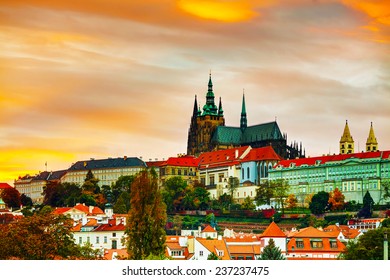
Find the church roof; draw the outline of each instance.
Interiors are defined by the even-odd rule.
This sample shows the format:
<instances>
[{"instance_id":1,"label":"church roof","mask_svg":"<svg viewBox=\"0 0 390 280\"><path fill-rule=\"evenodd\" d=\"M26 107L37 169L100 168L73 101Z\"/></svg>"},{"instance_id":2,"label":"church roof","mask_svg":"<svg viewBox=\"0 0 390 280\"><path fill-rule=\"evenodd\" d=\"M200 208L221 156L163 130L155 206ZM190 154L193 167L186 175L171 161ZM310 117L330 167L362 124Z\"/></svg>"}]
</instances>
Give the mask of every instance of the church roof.
<instances>
[{"instance_id":1,"label":"church roof","mask_svg":"<svg viewBox=\"0 0 390 280\"><path fill-rule=\"evenodd\" d=\"M242 141L242 143L247 143L256 141L269 140L274 140L283 139L283 137L278 125L276 121L272 122L252 126L248 126L244 131Z\"/></svg>"},{"instance_id":2,"label":"church roof","mask_svg":"<svg viewBox=\"0 0 390 280\"><path fill-rule=\"evenodd\" d=\"M212 138L212 142L221 144L244 145L256 141L273 140L284 139L278 125L276 121L273 122L265 123L247 127L242 131L240 127L218 126L215 131Z\"/></svg>"}]
</instances>

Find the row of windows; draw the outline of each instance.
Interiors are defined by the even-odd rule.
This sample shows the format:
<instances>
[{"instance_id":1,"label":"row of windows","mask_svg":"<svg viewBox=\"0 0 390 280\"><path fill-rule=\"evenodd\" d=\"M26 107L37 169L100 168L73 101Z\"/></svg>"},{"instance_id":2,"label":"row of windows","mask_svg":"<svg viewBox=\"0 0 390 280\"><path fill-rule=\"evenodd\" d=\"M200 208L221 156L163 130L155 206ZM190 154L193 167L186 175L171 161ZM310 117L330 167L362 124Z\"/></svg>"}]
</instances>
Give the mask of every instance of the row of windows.
<instances>
[{"instance_id":1,"label":"row of windows","mask_svg":"<svg viewBox=\"0 0 390 280\"><path fill-rule=\"evenodd\" d=\"M96 244L100 244L100 236L96 236L95 238L95 242ZM108 238L109 237L105 236L103 238L103 243L106 244L108 243ZM81 236L79 236L79 244L82 244L83 242L83 237ZM90 236L87 236L86 238L86 242L88 243L92 243L90 241ZM116 233L112 233L112 237L116 237Z\"/></svg>"}]
</instances>

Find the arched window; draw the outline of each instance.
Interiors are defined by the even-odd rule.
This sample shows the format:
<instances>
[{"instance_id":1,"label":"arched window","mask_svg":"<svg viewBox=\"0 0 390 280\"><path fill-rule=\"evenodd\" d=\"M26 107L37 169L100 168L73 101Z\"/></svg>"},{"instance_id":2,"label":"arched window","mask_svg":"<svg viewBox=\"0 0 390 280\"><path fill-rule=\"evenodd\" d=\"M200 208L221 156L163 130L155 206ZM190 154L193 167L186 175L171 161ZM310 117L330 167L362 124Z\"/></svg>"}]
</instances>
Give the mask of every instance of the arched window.
<instances>
[{"instance_id":1,"label":"arched window","mask_svg":"<svg viewBox=\"0 0 390 280\"><path fill-rule=\"evenodd\" d=\"M249 180L250 176L250 169L251 168L247 167L247 177Z\"/></svg>"}]
</instances>

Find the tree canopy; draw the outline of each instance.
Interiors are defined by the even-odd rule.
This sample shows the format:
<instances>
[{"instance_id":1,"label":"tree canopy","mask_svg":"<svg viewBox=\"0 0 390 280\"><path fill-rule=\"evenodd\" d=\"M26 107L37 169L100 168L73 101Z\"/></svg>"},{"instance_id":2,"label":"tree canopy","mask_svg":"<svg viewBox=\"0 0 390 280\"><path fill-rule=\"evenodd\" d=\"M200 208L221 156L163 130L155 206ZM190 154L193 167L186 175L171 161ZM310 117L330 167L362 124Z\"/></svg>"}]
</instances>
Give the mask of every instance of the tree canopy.
<instances>
[{"instance_id":1,"label":"tree canopy","mask_svg":"<svg viewBox=\"0 0 390 280\"><path fill-rule=\"evenodd\" d=\"M284 207L285 201L288 195L289 189L290 187L287 180L281 179L272 180L261 182L259 186L256 191L256 195L255 200L257 205L261 205L266 204L270 205L272 199L274 199L278 204L280 208L284 211Z\"/></svg>"},{"instance_id":2,"label":"tree canopy","mask_svg":"<svg viewBox=\"0 0 390 280\"><path fill-rule=\"evenodd\" d=\"M0 225L0 259L12 259L35 260L70 259L83 258L79 247L75 243L72 234L70 230L73 222L63 215L54 215L50 213L43 212L37 213L29 217L25 217L10 224L4 225Z\"/></svg>"},{"instance_id":3,"label":"tree canopy","mask_svg":"<svg viewBox=\"0 0 390 280\"><path fill-rule=\"evenodd\" d=\"M309 208L312 213L316 215L323 214L327 208L329 199L329 193L324 191L321 191L316 194L314 194L310 203L309 204Z\"/></svg>"},{"instance_id":4,"label":"tree canopy","mask_svg":"<svg viewBox=\"0 0 390 280\"><path fill-rule=\"evenodd\" d=\"M20 194L18 190L14 188L8 188L1 191L0 190L0 195L7 207L14 208L19 208L21 204L21 198Z\"/></svg>"},{"instance_id":5,"label":"tree canopy","mask_svg":"<svg viewBox=\"0 0 390 280\"><path fill-rule=\"evenodd\" d=\"M166 208L159 189L156 175L145 170L140 172L135 178L131 186L131 200L128 221L126 226L127 242L127 248L129 259L139 260L144 259L151 255L158 256L164 255L165 251L165 227L167 219Z\"/></svg>"},{"instance_id":6,"label":"tree canopy","mask_svg":"<svg viewBox=\"0 0 390 280\"><path fill-rule=\"evenodd\" d=\"M389 228L384 227L373 230L370 230L360 237L357 242L349 241L344 251L340 256L341 259L352 260L383 260L384 254L383 256L384 250L384 232L390 232Z\"/></svg>"}]
</instances>

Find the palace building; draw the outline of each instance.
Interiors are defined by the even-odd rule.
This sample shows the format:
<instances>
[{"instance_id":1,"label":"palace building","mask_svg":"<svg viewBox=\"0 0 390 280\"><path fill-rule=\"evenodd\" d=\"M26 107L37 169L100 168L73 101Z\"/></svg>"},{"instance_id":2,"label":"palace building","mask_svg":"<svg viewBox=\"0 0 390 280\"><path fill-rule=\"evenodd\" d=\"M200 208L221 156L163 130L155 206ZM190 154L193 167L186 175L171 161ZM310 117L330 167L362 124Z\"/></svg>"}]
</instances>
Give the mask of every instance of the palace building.
<instances>
[{"instance_id":1,"label":"palace building","mask_svg":"<svg viewBox=\"0 0 390 280\"><path fill-rule=\"evenodd\" d=\"M376 203L384 203L383 197L384 191L382 183L390 180L390 151L379 151L372 124L371 125L366 145L366 152L354 153L354 142L349 130L347 121L340 142L340 154L336 155L328 155L298 159L283 160L276 164L272 170L269 170L269 177L271 180L280 179L284 179L288 181L291 193L294 194L302 205L307 203L306 198L310 198L310 194L315 194L321 191L330 192L337 188L344 194L346 201L355 201L362 204L364 195L368 190Z\"/></svg>"},{"instance_id":2,"label":"palace building","mask_svg":"<svg viewBox=\"0 0 390 280\"><path fill-rule=\"evenodd\" d=\"M198 105L196 95L188 135L187 154L197 156L201 153L238 147L247 146L255 148L271 146L279 156L285 159L300 158L304 157L304 153L302 150L302 142L299 147L297 141L287 146L287 134L282 133L276 121L250 126L247 125L247 117L245 101L245 95L243 95L242 102L242 106L240 122L240 127L225 126L224 112L222 106L222 101L220 97L218 108L215 103L215 96L213 90L213 85L210 74L208 85L208 91L206 95L206 103L203 107L203 112Z\"/></svg>"}]
</instances>

